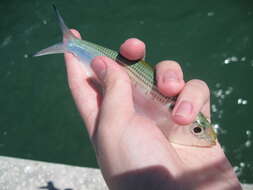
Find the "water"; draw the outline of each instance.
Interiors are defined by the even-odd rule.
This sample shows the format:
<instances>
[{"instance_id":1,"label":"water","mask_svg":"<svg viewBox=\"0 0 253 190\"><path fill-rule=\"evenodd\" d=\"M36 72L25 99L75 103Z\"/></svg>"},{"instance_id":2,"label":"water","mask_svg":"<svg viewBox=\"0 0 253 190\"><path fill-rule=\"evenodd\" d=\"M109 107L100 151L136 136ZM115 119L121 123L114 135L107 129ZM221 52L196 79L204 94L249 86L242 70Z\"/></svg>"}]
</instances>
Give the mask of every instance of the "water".
<instances>
[{"instance_id":1,"label":"water","mask_svg":"<svg viewBox=\"0 0 253 190\"><path fill-rule=\"evenodd\" d=\"M250 118L253 113L253 92L251 85L253 78L253 57L252 53L253 45L253 3L249 0L215 0L211 1L191 0L180 1L108 0L99 1L89 0L74 0L70 3L56 0L54 2L60 10L68 25L79 30L85 38L116 50L124 40L130 37L137 37L145 41L147 48L147 62L154 63L166 59L173 59L182 64L186 79L199 78L207 82L212 92L212 117L216 127L220 134L219 139L225 151L240 179L244 183L253 183L253 153L252 149L253 129ZM1 57L0 82L1 91L0 96L1 113L0 120L0 155L11 156L83 166L93 167L97 166L92 148L82 122L76 109L67 85L65 67L62 54L32 59L31 54L56 42L60 41L61 37L51 5L51 1L22 1L14 0L10 1L2 0L0 4L0 53Z\"/></svg>"}]
</instances>

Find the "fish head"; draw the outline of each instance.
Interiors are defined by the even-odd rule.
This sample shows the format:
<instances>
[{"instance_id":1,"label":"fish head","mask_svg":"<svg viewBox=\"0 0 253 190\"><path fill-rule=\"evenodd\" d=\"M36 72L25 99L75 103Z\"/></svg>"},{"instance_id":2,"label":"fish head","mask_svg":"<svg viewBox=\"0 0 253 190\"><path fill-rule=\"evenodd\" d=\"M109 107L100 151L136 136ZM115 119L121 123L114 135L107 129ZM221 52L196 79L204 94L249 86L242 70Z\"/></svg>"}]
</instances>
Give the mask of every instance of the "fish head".
<instances>
[{"instance_id":1,"label":"fish head","mask_svg":"<svg viewBox=\"0 0 253 190\"><path fill-rule=\"evenodd\" d=\"M173 120L170 119L162 122L161 121L159 126L165 135L171 143L183 145L187 146L202 147L210 147L216 145L217 135L212 125L211 124L201 112L197 116L196 120L192 123L188 125L179 125L171 121Z\"/></svg>"},{"instance_id":2,"label":"fish head","mask_svg":"<svg viewBox=\"0 0 253 190\"><path fill-rule=\"evenodd\" d=\"M213 127L209 121L203 116L202 117L202 113L199 113L195 122L194 122L189 126L189 130L190 132L196 140L195 143L196 143L195 146L212 146L216 144L217 135Z\"/></svg>"}]
</instances>

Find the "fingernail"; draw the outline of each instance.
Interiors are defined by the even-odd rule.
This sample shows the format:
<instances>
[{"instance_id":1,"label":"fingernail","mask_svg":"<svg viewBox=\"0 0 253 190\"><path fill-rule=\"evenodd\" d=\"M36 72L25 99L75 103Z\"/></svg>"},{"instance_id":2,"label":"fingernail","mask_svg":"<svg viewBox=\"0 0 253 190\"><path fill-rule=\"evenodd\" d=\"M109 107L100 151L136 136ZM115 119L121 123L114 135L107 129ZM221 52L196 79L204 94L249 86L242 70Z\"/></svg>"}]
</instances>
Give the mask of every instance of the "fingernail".
<instances>
[{"instance_id":1,"label":"fingernail","mask_svg":"<svg viewBox=\"0 0 253 190\"><path fill-rule=\"evenodd\" d=\"M165 83L173 81L178 82L179 80L179 79L176 73L172 71L168 71L164 74L163 78L163 82Z\"/></svg>"},{"instance_id":2,"label":"fingernail","mask_svg":"<svg viewBox=\"0 0 253 190\"><path fill-rule=\"evenodd\" d=\"M106 62L105 64L104 60L100 59L96 59L96 61L95 59L92 65L92 67L97 76L102 80L104 80L104 79L106 75Z\"/></svg>"},{"instance_id":3,"label":"fingernail","mask_svg":"<svg viewBox=\"0 0 253 190\"><path fill-rule=\"evenodd\" d=\"M174 115L177 116L183 117L187 117L192 114L193 107L191 103L187 101L182 101L179 105Z\"/></svg>"}]
</instances>

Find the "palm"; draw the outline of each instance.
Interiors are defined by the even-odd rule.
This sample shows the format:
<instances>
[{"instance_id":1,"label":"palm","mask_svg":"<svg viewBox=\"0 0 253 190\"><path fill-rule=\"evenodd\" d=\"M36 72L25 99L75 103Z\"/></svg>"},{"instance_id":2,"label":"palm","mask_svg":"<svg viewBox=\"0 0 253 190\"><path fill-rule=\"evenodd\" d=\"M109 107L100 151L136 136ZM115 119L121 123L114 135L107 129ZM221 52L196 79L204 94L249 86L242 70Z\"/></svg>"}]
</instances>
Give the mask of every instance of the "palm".
<instances>
[{"instance_id":1,"label":"palm","mask_svg":"<svg viewBox=\"0 0 253 190\"><path fill-rule=\"evenodd\" d=\"M231 167L224 154L219 144L209 148L203 148L177 145L169 143L159 128L148 118L136 114L132 117L128 117L131 119L125 122L129 123L126 128L126 125L116 128L121 131L118 139L115 139L120 148L128 151L123 154L119 154L113 155L117 157L121 155L126 159L132 160L128 167L131 169L131 165L147 168L156 166L166 168L169 172L178 176L179 174L180 183L190 183L193 189L201 189L201 185L212 182L212 180L216 181L216 173L224 173L226 177L228 177L227 183L230 183L229 180L234 181L235 177L232 171L229 171ZM191 181L194 175L194 183L188 182ZM211 185L209 189L214 189Z\"/></svg>"},{"instance_id":2,"label":"palm","mask_svg":"<svg viewBox=\"0 0 253 190\"><path fill-rule=\"evenodd\" d=\"M117 90L115 96L119 91L121 101L117 102L117 98L113 97L106 97L106 101L101 101L101 94L96 85L87 74L87 70L72 54L65 54L68 76L69 85L79 111L85 121L87 130L96 148L96 154L105 178L109 180L112 176L131 171L139 170L141 168L157 167L162 168L172 176L178 179L178 183L183 183L190 184L192 189L203 189L201 185L214 181L222 181L218 189L226 189L222 187L228 187L226 183L234 185L234 189L238 189L238 183L232 169L219 144L209 148L201 148L186 146L182 146L170 143L151 119L137 114L128 105L132 98L127 95L131 94L128 89L122 88L122 83L119 87L121 91ZM209 105L208 101L198 101L195 106L197 112L202 107L202 111L207 114L209 113ZM178 86L177 93L181 91L184 85L184 81ZM209 97L198 96L197 100L209 99ZM210 184L207 189L217 189ZM104 109L101 110L101 102ZM197 85L196 91L200 88ZM122 104L118 107L117 108L117 104ZM107 181L110 184L114 182ZM212 184L217 185L217 183Z\"/></svg>"}]
</instances>

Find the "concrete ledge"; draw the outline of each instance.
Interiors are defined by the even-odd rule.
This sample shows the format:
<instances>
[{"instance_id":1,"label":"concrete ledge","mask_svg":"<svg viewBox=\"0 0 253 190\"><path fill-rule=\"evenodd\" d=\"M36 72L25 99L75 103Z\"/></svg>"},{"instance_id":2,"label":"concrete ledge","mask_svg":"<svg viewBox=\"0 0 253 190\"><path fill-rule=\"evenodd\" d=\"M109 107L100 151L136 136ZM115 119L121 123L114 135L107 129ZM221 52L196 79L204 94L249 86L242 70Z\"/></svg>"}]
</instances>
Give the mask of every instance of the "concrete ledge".
<instances>
[{"instance_id":1,"label":"concrete ledge","mask_svg":"<svg viewBox=\"0 0 253 190\"><path fill-rule=\"evenodd\" d=\"M37 190L41 189L52 190L106 190L108 189L103 179L99 169L85 168L64 165L28 160L20 159L5 157L0 156L0 190Z\"/></svg>"},{"instance_id":2,"label":"concrete ledge","mask_svg":"<svg viewBox=\"0 0 253 190\"><path fill-rule=\"evenodd\" d=\"M28 160L6 157L0 156L0 190L34 190L38 189L57 190L108 190L103 178L99 169L88 168L84 168L59 164L49 163L37 161ZM253 190L253 185L247 184L242 185L244 190Z\"/></svg>"}]
</instances>

